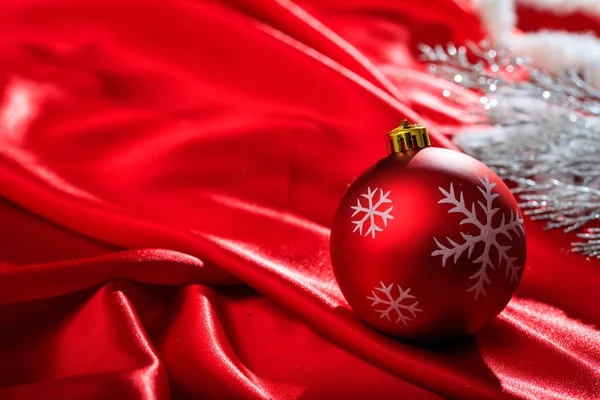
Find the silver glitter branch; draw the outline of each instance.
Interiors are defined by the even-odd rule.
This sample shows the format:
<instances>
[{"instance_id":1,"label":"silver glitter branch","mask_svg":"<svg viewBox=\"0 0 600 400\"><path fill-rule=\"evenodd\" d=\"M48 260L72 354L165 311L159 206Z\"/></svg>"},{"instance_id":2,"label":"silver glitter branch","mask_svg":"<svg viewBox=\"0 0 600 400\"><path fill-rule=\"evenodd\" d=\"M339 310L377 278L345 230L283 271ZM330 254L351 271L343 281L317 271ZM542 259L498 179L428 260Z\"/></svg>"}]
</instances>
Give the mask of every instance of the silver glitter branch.
<instances>
[{"instance_id":1,"label":"silver glitter branch","mask_svg":"<svg viewBox=\"0 0 600 400\"><path fill-rule=\"evenodd\" d=\"M578 252L582 254L587 256L599 258L600 256L600 228L590 228L587 233L582 233L578 235L581 238L588 240L585 242L577 242L573 243L573 251Z\"/></svg>"},{"instance_id":2,"label":"silver glitter branch","mask_svg":"<svg viewBox=\"0 0 600 400\"><path fill-rule=\"evenodd\" d=\"M586 70L581 72L572 70L562 71L553 74L534 66L532 60L519 57L512 57L508 49L493 49L486 40L477 45L472 42L460 47L450 44L445 48L439 45L432 47L423 44L419 46L424 60L428 62L430 72L446 80L452 81L468 89L474 89L492 95L500 90L507 92L512 97L543 99L550 103L584 113L600 115L600 90L589 84L589 74ZM489 110L495 106L495 102L489 102L490 98L485 98L482 103L484 109ZM447 91L444 96L450 97ZM460 103L460 98L454 99Z\"/></svg>"},{"instance_id":3,"label":"silver glitter branch","mask_svg":"<svg viewBox=\"0 0 600 400\"><path fill-rule=\"evenodd\" d=\"M526 215L545 222L548 229L560 228L567 232L576 232L581 241L572 243L572 250L589 257L600 258L600 228L588 226L600 222L600 90L589 83L588 74L584 71L563 71L551 73L536 66L532 60L512 56L508 49L494 49L485 42L461 47L450 44L446 47L421 45L422 56L433 74L479 93L476 104L458 91L444 90L443 96L459 104L467 106L483 117L477 128L455 136L454 140L461 149L484 162L504 179L514 183L512 190L521 200L520 206Z\"/></svg>"}]
</instances>

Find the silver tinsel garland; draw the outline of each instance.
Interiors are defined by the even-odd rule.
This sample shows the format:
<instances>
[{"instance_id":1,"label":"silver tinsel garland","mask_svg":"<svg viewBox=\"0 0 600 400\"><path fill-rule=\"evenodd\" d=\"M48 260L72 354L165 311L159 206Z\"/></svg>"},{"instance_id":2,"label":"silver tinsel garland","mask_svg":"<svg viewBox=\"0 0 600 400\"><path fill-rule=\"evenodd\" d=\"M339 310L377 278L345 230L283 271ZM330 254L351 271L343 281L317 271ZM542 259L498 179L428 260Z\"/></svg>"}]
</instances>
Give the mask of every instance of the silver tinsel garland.
<instances>
[{"instance_id":1,"label":"silver tinsel garland","mask_svg":"<svg viewBox=\"0 0 600 400\"><path fill-rule=\"evenodd\" d=\"M477 108L458 93L445 89L442 95L482 116L481 123L476 129L455 136L454 140L461 149L488 165L505 180L514 183L513 191L521 201L520 205L526 215L538 220L544 220L548 229L560 228L567 232L576 232L580 240L572 243L572 251L600 259L600 228L593 227L600 219L600 90L590 85L585 71L565 71L550 73L538 67L530 60L511 56L509 50L492 48L487 42L478 45L472 44L461 48L449 43L446 47L421 45L420 49L433 74L479 93Z\"/></svg>"}]
</instances>

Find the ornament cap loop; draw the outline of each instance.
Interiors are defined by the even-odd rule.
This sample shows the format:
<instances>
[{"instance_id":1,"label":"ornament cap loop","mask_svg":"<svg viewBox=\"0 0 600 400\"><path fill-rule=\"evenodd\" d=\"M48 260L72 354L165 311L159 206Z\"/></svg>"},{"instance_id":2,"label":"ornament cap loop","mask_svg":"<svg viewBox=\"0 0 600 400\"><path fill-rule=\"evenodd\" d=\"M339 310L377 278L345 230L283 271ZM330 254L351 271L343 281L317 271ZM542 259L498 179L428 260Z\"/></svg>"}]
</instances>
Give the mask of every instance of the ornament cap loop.
<instances>
[{"instance_id":1,"label":"ornament cap loop","mask_svg":"<svg viewBox=\"0 0 600 400\"><path fill-rule=\"evenodd\" d=\"M407 120L403 120L400 125L387 134L388 138L387 147L389 154L393 154L404 153L410 151L416 151L423 148L432 146L426 127L421 126L418 124L412 124Z\"/></svg>"}]
</instances>

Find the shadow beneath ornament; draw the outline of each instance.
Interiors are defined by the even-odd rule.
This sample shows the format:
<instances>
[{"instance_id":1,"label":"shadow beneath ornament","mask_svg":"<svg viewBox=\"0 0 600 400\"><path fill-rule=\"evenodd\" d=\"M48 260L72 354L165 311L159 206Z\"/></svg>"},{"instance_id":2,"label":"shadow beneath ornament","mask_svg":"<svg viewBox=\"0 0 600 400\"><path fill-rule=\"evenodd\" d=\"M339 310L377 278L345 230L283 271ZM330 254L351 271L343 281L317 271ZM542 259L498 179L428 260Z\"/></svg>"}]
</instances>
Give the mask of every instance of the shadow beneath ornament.
<instances>
[{"instance_id":1,"label":"shadow beneath ornament","mask_svg":"<svg viewBox=\"0 0 600 400\"><path fill-rule=\"evenodd\" d=\"M478 346L477 334L457 338L432 340L404 340L396 338L391 338L396 342L418 348L455 365L479 376L479 378L490 382L494 382L497 387L500 383L499 378L489 367Z\"/></svg>"},{"instance_id":2,"label":"shadow beneath ornament","mask_svg":"<svg viewBox=\"0 0 600 400\"><path fill-rule=\"evenodd\" d=\"M481 352L478 345L477 334L464 337L433 341L405 340L392 338L395 342L406 345L412 346L427 353L440 361L445 367L440 373L456 374L458 380L465 376L469 376L471 379L476 380L479 385L487 387L492 392L502 393L503 389L501 376L497 375ZM489 324L482 329L489 329ZM466 381L465 385L470 385Z\"/></svg>"},{"instance_id":3,"label":"shadow beneath ornament","mask_svg":"<svg viewBox=\"0 0 600 400\"><path fill-rule=\"evenodd\" d=\"M473 336L467 336L465 337L433 341L431 340L405 340L396 338L392 338L398 342L415 346L420 348L426 350L444 353L444 352L461 351L468 350L476 346L476 342Z\"/></svg>"},{"instance_id":4,"label":"shadow beneath ornament","mask_svg":"<svg viewBox=\"0 0 600 400\"><path fill-rule=\"evenodd\" d=\"M344 338L352 337L351 344L338 342L335 337L330 339L379 367L399 377L452 398L462 398L468 395L477 398L503 398L501 382L485 361L479 351L475 337L471 336L440 341L424 341L399 339L385 334L373 328L359 319L351 309L343 307L335 307L335 317L345 321Z\"/></svg>"}]
</instances>

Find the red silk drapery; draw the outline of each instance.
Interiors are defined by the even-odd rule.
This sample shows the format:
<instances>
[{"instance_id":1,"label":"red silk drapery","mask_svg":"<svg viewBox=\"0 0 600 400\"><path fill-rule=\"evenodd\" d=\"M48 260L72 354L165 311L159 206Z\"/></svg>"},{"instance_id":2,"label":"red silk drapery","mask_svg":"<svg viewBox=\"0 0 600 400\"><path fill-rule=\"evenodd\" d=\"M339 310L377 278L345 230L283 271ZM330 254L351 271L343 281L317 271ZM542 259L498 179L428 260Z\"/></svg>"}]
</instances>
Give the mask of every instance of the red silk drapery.
<instances>
[{"instance_id":1,"label":"red silk drapery","mask_svg":"<svg viewBox=\"0 0 600 400\"><path fill-rule=\"evenodd\" d=\"M427 74L416 60L416 45L479 40L486 32L469 1L339 0L289 2L284 0L175 1L15 0L0 3L0 87L4 96L0 108L0 277L0 398L331 398L500 398L510 396L533 398L593 397L599 392L600 334L594 327L600 320L598 263L567 252L570 238L528 220L528 264L517 296L497 319L476 336L451 345L415 346L388 338L363 325L348 308L331 274L328 256L328 226L340 196L352 178L385 154L384 134L405 117L428 125L435 145L454 148L447 137L467 121L465 114L442 100L441 93L446 84Z\"/></svg>"}]
</instances>

